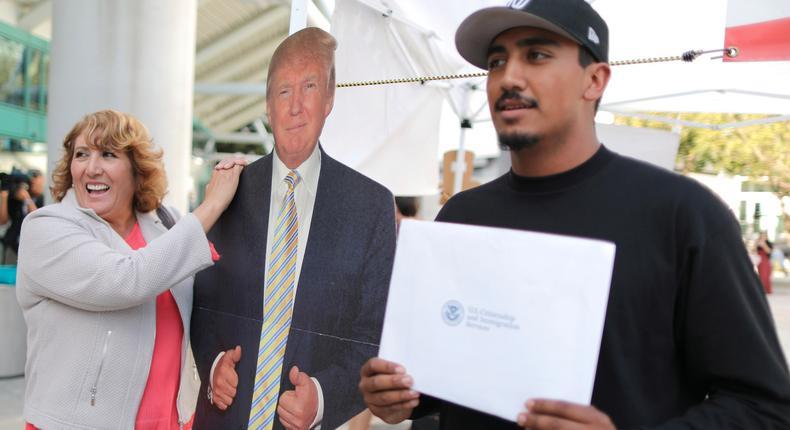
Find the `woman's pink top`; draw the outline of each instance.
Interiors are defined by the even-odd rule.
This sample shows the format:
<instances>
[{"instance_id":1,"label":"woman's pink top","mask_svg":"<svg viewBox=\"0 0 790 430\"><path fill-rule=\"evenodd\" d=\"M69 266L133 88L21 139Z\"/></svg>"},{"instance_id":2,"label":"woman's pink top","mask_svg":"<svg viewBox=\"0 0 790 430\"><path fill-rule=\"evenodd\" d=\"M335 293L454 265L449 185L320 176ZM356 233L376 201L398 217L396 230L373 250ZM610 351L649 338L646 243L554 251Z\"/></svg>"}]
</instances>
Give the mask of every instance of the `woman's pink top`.
<instances>
[{"instance_id":1,"label":"woman's pink top","mask_svg":"<svg viewBox=\"0 0 790 430\"><path fill-rule=\"evenodd\" d=\"M136 430L179 430L177 404L177 398L180 379L181 353L183 337L183 326L177 305L170 291L166 291L157 296L156 304L156 330L153 356L146 385L136 419ZM146 243L138 224L136 223L131 232L125 239L131 248L135 250L144 247Z\"/></svg>"}]
</instances>

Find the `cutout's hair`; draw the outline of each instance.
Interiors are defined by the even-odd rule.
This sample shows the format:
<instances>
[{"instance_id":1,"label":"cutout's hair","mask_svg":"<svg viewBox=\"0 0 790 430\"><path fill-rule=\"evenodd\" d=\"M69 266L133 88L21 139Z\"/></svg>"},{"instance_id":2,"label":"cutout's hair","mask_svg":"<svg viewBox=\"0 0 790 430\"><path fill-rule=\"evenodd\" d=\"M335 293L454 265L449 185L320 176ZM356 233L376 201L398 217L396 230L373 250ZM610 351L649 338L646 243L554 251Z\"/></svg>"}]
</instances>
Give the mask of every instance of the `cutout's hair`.
<instances>
[{"instance_id":1,"label":"cutout's hair","mask_svg":"<svg viewBox=\"0 0 790 430\"><path fill-rule=\"evenodd\" d=\"M276 49L271 58L268 69L266 94L268 99L270 93L271 81L274 74L284 61L293 56L310 57L320 60L324 65L329 74L327 78L328 94L333 97L335 88L335 59L334 54L337 47L337 41L331 34L319 28L313 27L308 27L297 32L286 38Z\"/></svg>"}]
</instances>

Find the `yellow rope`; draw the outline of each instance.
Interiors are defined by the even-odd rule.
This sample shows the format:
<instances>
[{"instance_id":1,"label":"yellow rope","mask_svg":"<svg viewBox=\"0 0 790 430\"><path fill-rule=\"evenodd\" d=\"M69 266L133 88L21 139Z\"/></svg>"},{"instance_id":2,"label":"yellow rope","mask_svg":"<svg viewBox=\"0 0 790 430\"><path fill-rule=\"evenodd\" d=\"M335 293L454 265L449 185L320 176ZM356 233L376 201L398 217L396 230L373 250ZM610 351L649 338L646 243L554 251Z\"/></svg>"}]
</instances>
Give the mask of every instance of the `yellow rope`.
<instances>
[{"instance_id":1,"label":"yellow rope","mask_svg":"<svg viewBox=\"0 0 790 430\"><path fill-rule=\"evenodd\" d=\"M336 84L338 88L389 84L402 83L423 83L428 81L457 79L481 77L487 76L487 72L479 72L475 73L470 73L450 75L427 76L423 77L401 78L384 80L343 83Z\"/></svg>"},{"instance_id":2,"label":"yellow rope","mask_svg":"<svg viewBox=\"0 0 790 430\"><path fill-rule=\"evenodd\" d=\"M429 81L474 78L481 78L487 76L487 72L470 73L447 75L429 76L368 81L361 81L336 84L340 88L394 84L409 83L419 83L423 84ZM608 63L612 66L643 64L662 62L681 61L690 61L706 51L690 51L682 55L666 57L656 57L641 59L615 61ZM691 56L691 60L687 59Z\"/></svg>"},{"instance_id":3,"label":"yellow rope","mask_svg":"<svg viewBox=\"0 0 790 430\"><path fill-rule=\"evenodd\" d=\"M628 60L623 60L611 62L610 65L615 66L626 65L643 64L663 62L680 61L688 61L684 59L688 54L675 56L665 57L654 57L642 59ZM703 51L690 51L696 56L701 55Z\"/></svg>"}]
</instances>

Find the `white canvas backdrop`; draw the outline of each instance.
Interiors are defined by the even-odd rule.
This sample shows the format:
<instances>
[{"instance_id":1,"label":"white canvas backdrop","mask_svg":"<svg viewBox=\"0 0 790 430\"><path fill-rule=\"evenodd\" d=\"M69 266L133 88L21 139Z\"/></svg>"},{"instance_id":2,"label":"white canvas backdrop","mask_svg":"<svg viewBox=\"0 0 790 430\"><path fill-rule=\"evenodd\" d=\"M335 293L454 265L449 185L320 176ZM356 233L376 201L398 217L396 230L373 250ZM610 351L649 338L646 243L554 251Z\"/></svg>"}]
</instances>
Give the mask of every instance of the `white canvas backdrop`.
<instances>
[{"instance_id":1,"label":"white canvas backdrop","mask_svg":"<svg viewBox=\"0 0 790 430\"><path fill-rule=\"evenodd\" d=\"M598 124L596 128L599 140L609 149L620 154L648 162L669 170L674 170L676 155L679 147L680 135L676 133L662 130Z\"/></svg>"},{"instance_id":2,"label":"white canvas backdrop","mask_svg":"<svg viewBox=\"0 0 790 430\"><path fill-rule=\"evenodd\" d=\"M439 138L439 123L444 92L441 88L416 84L397 84L337 89L334 110L323 132L321 140L329 154L390 188L396 195L425 195L435 193L437 188L437 170L436 155ZM339 43L336 59L337 82L348 82L444 73L448 70L456 70L462 65L458 61L447 57L432 44L431 37L419 28L382 15L380 11L355 0L338 0L332 22L333 32ZM397 8L393 13L397 16L404 16Z\"/></svg>"}]
</instances>

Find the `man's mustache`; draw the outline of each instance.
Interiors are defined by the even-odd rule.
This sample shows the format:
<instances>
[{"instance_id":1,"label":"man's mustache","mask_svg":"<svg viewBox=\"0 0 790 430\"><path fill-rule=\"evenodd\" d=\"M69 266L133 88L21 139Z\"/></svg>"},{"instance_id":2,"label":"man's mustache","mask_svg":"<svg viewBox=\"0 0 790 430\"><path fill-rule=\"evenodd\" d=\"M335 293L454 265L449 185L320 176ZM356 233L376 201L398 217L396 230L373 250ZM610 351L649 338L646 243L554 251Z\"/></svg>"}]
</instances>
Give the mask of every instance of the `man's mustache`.
<instances>
[{"instance_id":1,"label":"man's mustache","mask_svg":"<svg viewBox=\"0 0 790 430\"><path fill-rule=\"evenodd\" d=\"M505 103L510 100L516 100L522 103L528 108L537 108L539 103L535 99L522 96L522 95L515 91L507 90L498 98L496 102L494 107L497 112L501 111L505 109Z\"/></svg>"}]
</instances>

